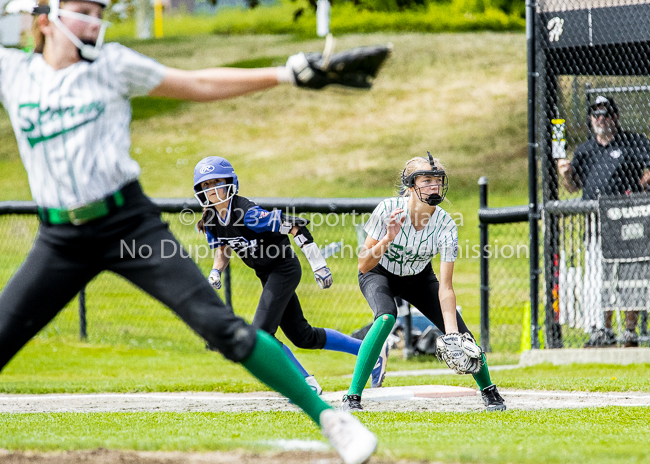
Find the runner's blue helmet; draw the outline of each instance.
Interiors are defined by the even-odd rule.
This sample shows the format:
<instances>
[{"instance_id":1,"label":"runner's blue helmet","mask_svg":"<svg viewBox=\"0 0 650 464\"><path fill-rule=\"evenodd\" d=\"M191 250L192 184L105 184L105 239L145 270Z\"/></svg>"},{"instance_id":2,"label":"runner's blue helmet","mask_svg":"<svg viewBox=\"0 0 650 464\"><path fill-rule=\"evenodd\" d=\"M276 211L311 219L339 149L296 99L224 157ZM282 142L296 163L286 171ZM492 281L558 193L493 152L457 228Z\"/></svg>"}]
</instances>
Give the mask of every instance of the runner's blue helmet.
<instances>
[{"instance_id":1,"label":"runner's blue helmet","mask_svg":"<svg viewBox=\"0 0 650 464\"><path fill-rule=\"evenodd\" d=\"M205 207L222 203L233 197L238 191L238 178L233 167L229 161L224 158L215 156L211 156L203 159L198 162L194 170L194 194L201 205ZM203 189L201 184L207 181L221 178L226 179L226 183L207 189ZM215 202L209 200L207 195L210 190L214 190L220 200Z\"/></svg>"}]
</instances>

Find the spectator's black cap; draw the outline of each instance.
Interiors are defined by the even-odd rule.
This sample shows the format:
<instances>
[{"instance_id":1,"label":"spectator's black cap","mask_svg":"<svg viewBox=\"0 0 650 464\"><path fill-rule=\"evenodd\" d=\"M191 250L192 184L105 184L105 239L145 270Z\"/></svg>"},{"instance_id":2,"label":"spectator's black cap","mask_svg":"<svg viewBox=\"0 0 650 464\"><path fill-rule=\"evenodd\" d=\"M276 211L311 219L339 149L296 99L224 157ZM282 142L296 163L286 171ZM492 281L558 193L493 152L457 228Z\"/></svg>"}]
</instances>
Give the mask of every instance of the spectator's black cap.
<instances>
[{"instance_id":1,"label":"spectator's black cap","mask_svg":"<svg viewBox=\"0 0 650 464\"><path fill-rule=\"evenodd\" d=\"M608 114L613 115L618 115L619 111L617 105L612 97L601 96L597 96L595 102L590 106L589 113L591 115L600 108L598 107L604 107L607 111Z\"/></svg>"}]
</instances>

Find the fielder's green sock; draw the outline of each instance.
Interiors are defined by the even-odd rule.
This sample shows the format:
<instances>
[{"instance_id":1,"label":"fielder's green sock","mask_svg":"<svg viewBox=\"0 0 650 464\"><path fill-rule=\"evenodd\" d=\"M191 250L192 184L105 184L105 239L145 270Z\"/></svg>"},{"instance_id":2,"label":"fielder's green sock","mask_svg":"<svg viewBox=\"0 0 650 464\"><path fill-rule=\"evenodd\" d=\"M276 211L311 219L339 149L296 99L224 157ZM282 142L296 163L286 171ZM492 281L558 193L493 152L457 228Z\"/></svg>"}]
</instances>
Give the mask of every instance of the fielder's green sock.
<instances>
[{"instance_id":1,"label":"fielder's green sock","mask_svg":"<svg viewBox=\"0 0 650 464\"><path fill-rule=\"evenodd\" d=\"M348 392L349 395L361 395L374 366L376 363L383 345L391 331L395 322L395 317L391 315L382 315L374 321L373 325L365 337L359 351L356 362L351 385Z\"/></svg>"},{"instance_id":2,"label":"fielder's green sock","mask_svg":"<svg viewBox=\"0 0 650 464\"><path fill-rule=\"evenodd\" d=\"M252 353L240 363L262 382L288 398L301 408L320 426L320 415L323 410L331 408L308 386L303 377L285 354L279 342L265 332L258 330L256 343Z\"/></svg>"},{"instance_id":3,"label":"fielder's green sock","mask_svg":"<svg viewBox=\"0 0 650 464\"><path fill-rule=\"evenodd\" d=\"M480 388L482 390L492 384L485 356L485 354L482 354L483 361L483 365L480 370L478 374L473 374L473 377Z\"/></svg>"}]
</instances>

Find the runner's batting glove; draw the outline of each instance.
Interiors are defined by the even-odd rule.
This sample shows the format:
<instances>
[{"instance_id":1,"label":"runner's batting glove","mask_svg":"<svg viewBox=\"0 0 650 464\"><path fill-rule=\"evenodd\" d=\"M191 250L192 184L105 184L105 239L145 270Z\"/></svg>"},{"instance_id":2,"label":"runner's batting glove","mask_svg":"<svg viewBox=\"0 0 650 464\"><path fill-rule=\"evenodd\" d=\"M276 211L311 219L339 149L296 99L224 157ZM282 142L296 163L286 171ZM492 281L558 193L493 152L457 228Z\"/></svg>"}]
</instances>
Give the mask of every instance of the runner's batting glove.
<instances>
[{"instance_id":1,"label":"runner's batting glove","mask_svg":"<svg viewBox=\"0 0 650 464\"><path fill-rule=\"evenodd\" d=\"M483 351L475 342L469 334L451 333L439 337L436 341L436 354L439 360L444 361L450 369L454 370L457 374L477 374L481 369L483 365Z\"/></svg>"},{"instance_id":2,"label":"runner's batting glove","mask_svg":"<svg viewBox=\"0 0 650 464\"><path fill-rule=\"evenodd\" d=\"M220 289L221 287L221 272L217 269L212 269L210 273L208 279L209 284L216 289Z\"/></svg>"},{"instance_id":3,"label":"runner's batting glove","mask_svg":"<svg viewBox=\"0 0 650 464\"><path fill-rule=\"evenodd\" d=\"M314 276L317 283L321 289L326 289L330 287L333 283L333 278L330 270L327 266L314 272Z\"/></svg>"}]
</instances>

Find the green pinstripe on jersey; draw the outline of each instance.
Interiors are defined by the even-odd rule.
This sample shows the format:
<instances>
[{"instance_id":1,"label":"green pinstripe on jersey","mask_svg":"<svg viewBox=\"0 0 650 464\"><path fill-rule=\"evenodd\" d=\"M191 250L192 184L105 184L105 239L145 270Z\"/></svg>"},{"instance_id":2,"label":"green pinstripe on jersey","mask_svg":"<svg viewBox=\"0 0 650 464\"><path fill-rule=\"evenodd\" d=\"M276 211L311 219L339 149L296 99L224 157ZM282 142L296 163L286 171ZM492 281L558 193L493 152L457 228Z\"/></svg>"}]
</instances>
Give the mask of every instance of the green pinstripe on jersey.
<instances>
[{"instance_id":1,"label":"green pinstripe on jersey","mask_svg":"<svg viewBox=\"0 0 650 464\"><path fill-rule=\"evenodd\" d=\"M408 212L408 197L402 197L385 199L377 206L364 228L367 234L378 241L386 235L386 222L392 211L401 207L405 212L406 217L402 228L380 260L380 264L390 272L397 275L415 275L422 271L435 255L439 253L442 261L453 262L457 259L457 247L458 239L457 226L449 214L438 206L427 225L420 231L415 230L411 222Z\"/></svg>"},{"instance_id":2,"label":"green pinstripe on jersey","mask_svg":"<svg viewBox=\"0 0 650 464\"><path fill-rule=\"evenodd\" d=\"M138 163L130 157L130 145L131 97L145 95L160 84L165 74L165 67L156 61L116 43L110 43L103 47L98 59L92 63L82 61L58 70L48 65L40 54L31 55L19 50L11 50L0 47L0 101L9 114L19 147L21 158L26 169L33 198L39 206L51 208L73 207L94 202L111 194L139 176L140 170Z\"/></svg>"}]
</instances>

